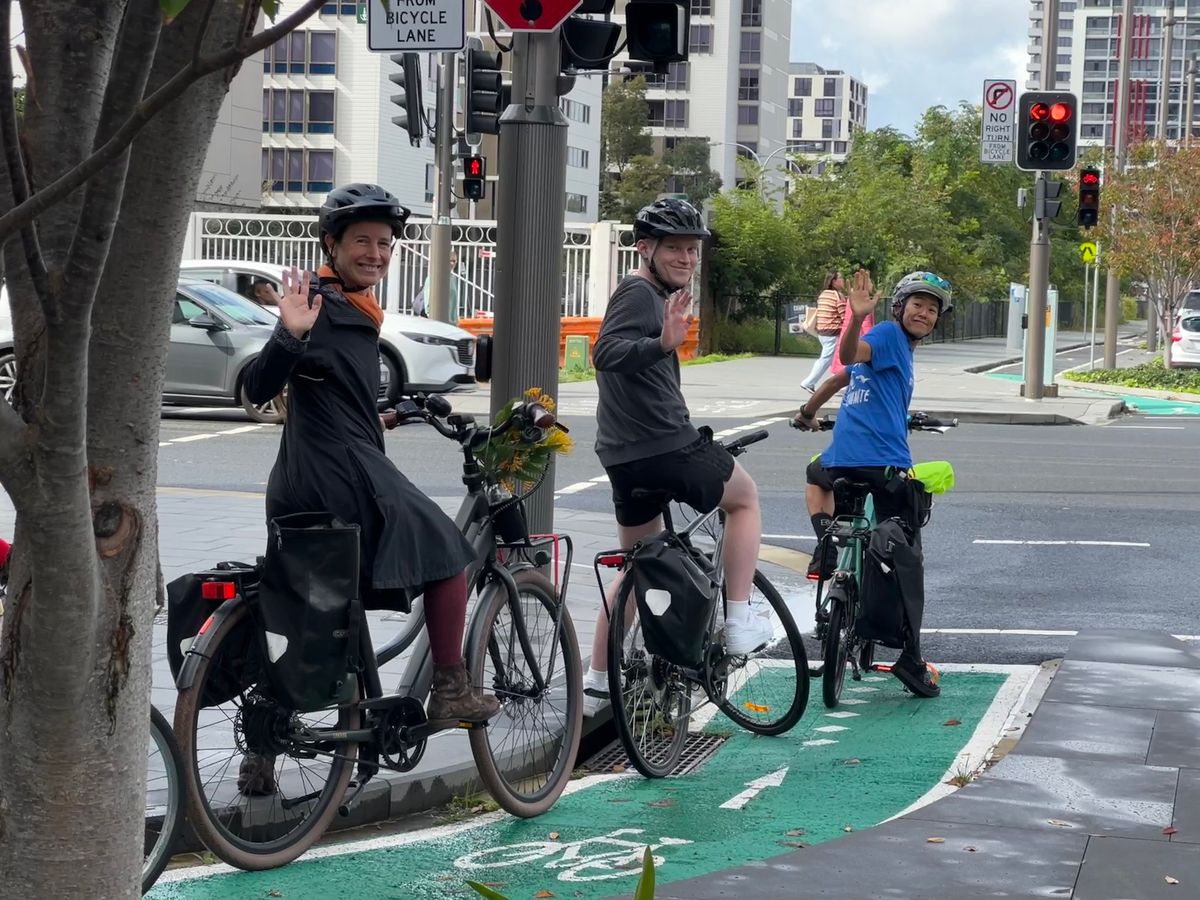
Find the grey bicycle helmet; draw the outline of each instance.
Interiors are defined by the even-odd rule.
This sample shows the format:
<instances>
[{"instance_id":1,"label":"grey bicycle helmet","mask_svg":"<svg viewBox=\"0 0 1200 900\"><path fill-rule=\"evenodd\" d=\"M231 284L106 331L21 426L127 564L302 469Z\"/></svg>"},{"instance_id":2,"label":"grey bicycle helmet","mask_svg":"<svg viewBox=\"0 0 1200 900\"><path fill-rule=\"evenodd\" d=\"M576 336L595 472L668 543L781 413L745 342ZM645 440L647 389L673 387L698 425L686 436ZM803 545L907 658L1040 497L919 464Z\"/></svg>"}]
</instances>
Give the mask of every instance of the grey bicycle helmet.
<instances>
[{"instance_id":1,"label":"grey bicycle helmet","mask_svg":"<svg viewBox=\"0 0 1200 900\"><path fill-rule=\"evenodd\" d=\"M892 299L892 310L895 318L900 320L907 298L915 294L922 293L933 297L939 302L939 318L952 310L952 291L949 281L929 271L916 271L904 276L896 285Z\"/></svg>"},{"instance_id":2,"label":"grey bicycle helmet","mask_svg":"<svg viewBox=\"0 0 1200 900\"><path fill-rule=\"evenodd\" d=\"M675 198L664 198L642 208L635 217L634 228L635 235L638 239L647 238L656 239L668 236L708 237L710 233L704 224L700 213L691 203Z\"/></svg>"},{"instance_id":3,"label":"grey bicycle helmet","mask_svg":"<svg viewBox=\"0 0 1200 900\"><path fill-rule=\"evenodd\" d=\"M337 241L351 223L365 221L386 223L391 226L394 236L400 237L410 211L402 205L394 195L380 186L366 183L355 183L339 187L330 192L319 212L319 227L322 237L327 233Z\"/></svg>"}]
</instances>

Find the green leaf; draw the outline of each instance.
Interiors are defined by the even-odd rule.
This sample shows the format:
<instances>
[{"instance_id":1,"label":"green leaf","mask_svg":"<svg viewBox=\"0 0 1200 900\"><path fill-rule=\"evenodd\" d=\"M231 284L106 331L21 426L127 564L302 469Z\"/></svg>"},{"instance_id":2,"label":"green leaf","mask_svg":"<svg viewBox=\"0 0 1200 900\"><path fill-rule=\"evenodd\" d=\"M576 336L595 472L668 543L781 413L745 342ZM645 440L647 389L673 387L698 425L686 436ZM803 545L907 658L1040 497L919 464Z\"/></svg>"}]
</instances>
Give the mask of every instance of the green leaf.
<instances>
[{"instance_id":1,"label":"green leaf","mask_svg":"<svg viewBox=\"0 0 1200 900\"><path fill-rule=\"evenodd\" d=\"M469 887L473 888L476 892L490 900L508 900L505 896L486 886L477 882L471 881L465 882Z\"/></svg>"},{"instance_id":2,"label":"green leaf","mask_svg":"<svg viewBox=\"0 0 1200 900\"><path fill-rule=\"evenodd\" d=\"M270 20L274 21L278 14L280 6L280 0L262 0L261 7L263 11Z\"/></svg>"},{"instance_id":3,"label":"green leaf","mask_svg":"<svg viewBox=\"0 0 1200 900\"><path fill-rule=\"evenodd\" d=\"M165 20L169 25L188 5L191 0L160 0L160 4Z\"/></svg>"},{"instance_id":4,"label":"green leaf","mask_svg":"<svg viewBox=\"0 0 1200 900\"><path fill-rule=\"evenodd\" d=\"M653 900L655 889L655 871L653 857L650 846L646 846L644 853L642 874L635 891L633 900Z\"/></svg>"}]
</instances>

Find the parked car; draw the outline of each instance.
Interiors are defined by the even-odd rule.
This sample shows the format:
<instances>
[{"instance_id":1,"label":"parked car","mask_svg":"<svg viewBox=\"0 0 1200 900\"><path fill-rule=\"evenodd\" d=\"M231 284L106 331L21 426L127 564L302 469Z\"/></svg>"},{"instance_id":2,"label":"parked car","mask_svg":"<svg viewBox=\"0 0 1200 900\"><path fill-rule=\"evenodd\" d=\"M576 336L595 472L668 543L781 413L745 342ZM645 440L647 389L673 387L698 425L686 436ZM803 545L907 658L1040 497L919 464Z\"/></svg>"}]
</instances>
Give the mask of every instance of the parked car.
<instances>
[{"instance_id":1,"label":"parked car","mask_svg":"<svg viewBox=\"0 0 1200 900\"><path fill-rule=\"evenodd\" d=\"M446 392L474 382L475 337L467 331L439 321L387 311L381 328L380 341L381 354L389 369L389 401L394 401L402 391ZM181 276L215 283L257 302L254 293L254 281L265 280L279 293L284 266L267 263L220 260L184 260L181 264ZM262 306L273 313L274 306Z\"/></svg>"},{"instance_id":2,"label":"parked car","mask_svg":"<svg viewBox=\"0 0 1200 900\"><path fill-rule=\"evenodd\" d=\"M1177 321L1183 317L1196 316L1200 315L1200 290L1190 290L1179 307L1176 311Z\"/></svg>"},{"instance_id":3,"label":"parked car","mask_svg":"<svg viewBox=\"0 0 1200 900\"><path fill-rule=\"evenodd\" d=\"M1171 356L1173 366L1184 367L1193 367L1200 366L1200 310L1196 310L1178 318L1173 332Z\"/></svg>"}]
</instances>

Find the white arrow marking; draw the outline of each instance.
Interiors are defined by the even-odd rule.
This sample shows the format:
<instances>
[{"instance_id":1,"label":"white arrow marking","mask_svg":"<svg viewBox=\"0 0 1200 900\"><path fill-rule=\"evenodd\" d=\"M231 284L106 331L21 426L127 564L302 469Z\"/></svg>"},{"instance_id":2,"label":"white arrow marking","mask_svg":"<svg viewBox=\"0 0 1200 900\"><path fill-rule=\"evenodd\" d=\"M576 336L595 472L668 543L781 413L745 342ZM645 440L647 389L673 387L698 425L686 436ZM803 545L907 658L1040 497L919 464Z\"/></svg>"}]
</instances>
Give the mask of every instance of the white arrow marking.
<instances>
[{"instance_id":1,"label":"white arrow marking","mask_svg":"<svg viewBox=\"0 0 1200 900\"><path fill-rule=\"evenodd\" d=\"M743 791L719 806L724 809L742 809L759 793L765 788L781 786L788 771L786 766L778 770L747 783L747 790Z\"/></svg>"},{"instance_id":2,"label":"white arrow marking","mask_svg":"<svg viewBox=\"0 0 1200 900\"><path fill-rule=\"evenodd\" d=\"M803 742L803 746L824 746L836 744L837 740L823 739L816 739Z\"/></svg>"}]
</instances>

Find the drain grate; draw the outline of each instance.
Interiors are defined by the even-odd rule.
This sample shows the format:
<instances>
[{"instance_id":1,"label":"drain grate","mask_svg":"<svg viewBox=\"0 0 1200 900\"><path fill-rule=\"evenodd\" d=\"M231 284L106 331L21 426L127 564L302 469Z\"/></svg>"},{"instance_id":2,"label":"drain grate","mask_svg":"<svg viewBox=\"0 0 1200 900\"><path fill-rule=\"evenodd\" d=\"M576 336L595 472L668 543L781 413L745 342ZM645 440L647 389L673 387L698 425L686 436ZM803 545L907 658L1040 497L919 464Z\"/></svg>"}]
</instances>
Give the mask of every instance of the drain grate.
<instances>
[{"instance_id":1,"label":"drain grate","mask_svg":"<svg viewBox=\"0 0 1200 900\"><path fill-rule=\"evenodd\" d=\"M698 769L716 754L717 750L728 740L728 736L716 734L688 732L680 759L667 777L673 777L688 774ZM623 746L619 739L610 743L577 767L590 773L610 773L622 767L635 771Z\"/></svg>"}]
</instances>

